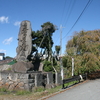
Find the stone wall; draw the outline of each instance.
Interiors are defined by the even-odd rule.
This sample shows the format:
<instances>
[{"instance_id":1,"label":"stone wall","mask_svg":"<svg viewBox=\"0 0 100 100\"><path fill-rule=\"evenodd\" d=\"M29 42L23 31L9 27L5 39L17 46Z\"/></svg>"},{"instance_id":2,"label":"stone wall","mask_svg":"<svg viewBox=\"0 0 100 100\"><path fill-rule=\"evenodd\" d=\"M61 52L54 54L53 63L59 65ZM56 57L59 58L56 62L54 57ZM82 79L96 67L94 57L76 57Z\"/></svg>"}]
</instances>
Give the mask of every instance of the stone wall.
<instances>
[{"instance_id":1,"label":"stone wall","mask_svg":"<svg viewBox=\"0 0 100 100\"><path fill-rule=\"evenodd\" d=\"M11 91L18 90L23 90L32 91L34 87L36 87L43 86L47 88L48 86L49 88L52 87L53 83L53 74L51 73L43 73L39 72L27 73L14 73L0 72L0 88L4 88L2 87L6 88Z\"/></svg>"}]
</instances>

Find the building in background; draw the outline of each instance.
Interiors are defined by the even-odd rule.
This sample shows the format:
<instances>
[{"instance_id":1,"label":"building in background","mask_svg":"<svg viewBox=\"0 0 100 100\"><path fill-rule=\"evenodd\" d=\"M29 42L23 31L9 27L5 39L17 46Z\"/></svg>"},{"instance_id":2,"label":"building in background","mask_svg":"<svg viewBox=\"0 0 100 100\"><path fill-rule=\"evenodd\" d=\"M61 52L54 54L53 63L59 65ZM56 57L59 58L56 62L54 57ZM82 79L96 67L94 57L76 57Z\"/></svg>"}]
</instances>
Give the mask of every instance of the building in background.
<instances>
[{"instance_id":1,"label":"building in background","mask_svg":"<svg viewBox=\"0 0 100 100\"><path fill-rule=\"evenodd\" d=\"M0 60L4 60L5 54L4 53L0 53Z\"/></svg>"}]
</instances>

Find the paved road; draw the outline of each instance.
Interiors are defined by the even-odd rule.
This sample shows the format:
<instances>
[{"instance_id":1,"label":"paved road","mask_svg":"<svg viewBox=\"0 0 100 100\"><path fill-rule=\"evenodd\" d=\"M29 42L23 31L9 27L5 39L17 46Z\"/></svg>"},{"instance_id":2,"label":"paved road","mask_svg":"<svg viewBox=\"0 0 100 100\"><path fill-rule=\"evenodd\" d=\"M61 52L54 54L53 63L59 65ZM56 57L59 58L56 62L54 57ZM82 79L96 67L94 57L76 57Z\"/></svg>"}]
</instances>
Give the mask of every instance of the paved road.
<instances>
[{"instance_id":1,"label":"paved road","mask_svg":"<svg viewBox=\"0 0 100 100\"><path fill-rule=\"evenodd\" d=\"M56 95L47 99L48 100L100 100L100 79L96 79L98 80L92 80L85 83L81 84L66 91L62 93Z\"/></svg>"}]
</instances>

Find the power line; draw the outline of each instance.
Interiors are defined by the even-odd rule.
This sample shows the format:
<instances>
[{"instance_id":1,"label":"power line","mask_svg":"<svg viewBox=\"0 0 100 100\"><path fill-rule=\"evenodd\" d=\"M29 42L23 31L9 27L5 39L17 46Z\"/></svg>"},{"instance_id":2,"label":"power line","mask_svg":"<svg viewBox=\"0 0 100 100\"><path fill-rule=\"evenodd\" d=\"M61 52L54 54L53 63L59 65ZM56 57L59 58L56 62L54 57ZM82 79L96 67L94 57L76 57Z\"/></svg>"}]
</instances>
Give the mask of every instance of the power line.
<instances>
[{"instance_id":1,"label":"power line","mask_svg":"<svg viewBox=\"0 0 100 100\"><path fill-rule=\"evenodd\" d=\"M70 11L68 15L66 22L65 20L65 25L64 25L65 27L71 14L75 4L76 0L74 0L72 3L72 7L71 5Z\"/></svg>"},{"instance_id":2,"label":"power line","mask_svg":"<svg viewBox=\"0 0 100 100\"><path fill-rule=\"evenodd\" d=\"M64 39L70 32L79 20L87 8L89 7L93 0L89 0L81 13L73 25L67 33L62 39ZM75 1L74 2L75 4ZM70 6L70 5L69 4L69 6ZM70 13L71 13L71 12L70 11ZM56 42L57 42L57 41L56 40Z\"/></svg>"},{"instance_id":3,"label":"power line","mask_svg":"<svg viewBox=\"0 0 100 100\"><path fill-rule=\"evenodd\" d=\"M61 20L60 21L60 25L62 23L64 15L66 4L68 1L69 0L65 0L62 12ZM59 36L57 34L56 39L57 39L56 42L57 44ZM58 29L60 29L59 27Z\"/></svg>"},{"instance_id":4,"label":"power line","mask_svg":"<svg viewBox=\"0 0 100 100\"><path fill-rule=\"evenodd\" d=\"M65 17L64 21L65 20L70 11L72 0L70 0L68 7L67 13L66 13Z\"/></svg>"},{"instance_id":5,"label":"power line","mask_svg":"<svg viewBox=\"0 0 100 100\"><path fill-rule=\"evenodd\" d=\"M67 33L63 38L64 39L70 32L79 20L85 11L88 6L89 6L90 2L94 1L93 0L89 0L81 13L73 25Z\"/></svg>"},{"instance_id":6,"label":"power line","mask_svg":"<svg viewBox=\"0 0 100 100\"><path fill-rule=\"evenodd\" d=\"M66 1L64 5L64 8L63 8L62 18L61 18L61 21L60 21L61 23L66 22L64 23L64 27L66 25L67 22L73 9L73 7L74 7L76 0L74 0L73 3L72 0L68 2L67 0L65 0ZM65 19L64 20L62 20L65 11L65 6L67 6L66 4L67 1L68 5L67 9L66 9L67 13L65 14ZM56 43L58 42L58 37ZM67 19L67 20L66 20ZM64 20L65 20L65 21ZM60 29L60 28L59 28ZM59 43L60 43L60 42Z\"/></svg>"},{"instance_id":7,"label":"power line","mask_svg":"<svg viewBox=\"0 0 100 100\"><path fill-rule=\"evenodd\" d=\"M60 23L62 23L63 15L64 17L65 8L67 0L65 0L63 9L61 19Z\"/></svg>"}]
</instances>

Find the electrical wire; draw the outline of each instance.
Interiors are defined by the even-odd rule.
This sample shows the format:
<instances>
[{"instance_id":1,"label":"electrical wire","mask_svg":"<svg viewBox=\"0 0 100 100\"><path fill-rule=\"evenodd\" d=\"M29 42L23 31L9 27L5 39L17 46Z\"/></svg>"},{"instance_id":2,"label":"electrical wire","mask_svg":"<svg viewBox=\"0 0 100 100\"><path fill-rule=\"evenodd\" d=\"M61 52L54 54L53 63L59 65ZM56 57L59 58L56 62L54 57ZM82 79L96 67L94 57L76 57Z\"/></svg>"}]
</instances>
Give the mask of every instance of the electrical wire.
<instances>
[{"instance_id":1,"label":"electrical wire","mask_svg":"<svg viewBox=\"0 0 100 100\"><path fill-rule=\"evenodd\" d=\"M87 8L89 7L93 0L89 0L79 16L73 25L67 33L62 39L64 39L70 32L74 27L76 24L77 23ZM73 8L72 7L69 14L70 17L71 11ZM74 1L75 2L75 1ZM74 4L74 3L73 4ZM74 5L73 5L74 6Z\"/></svg>"},{"instance_id":2,"label":"electrical wire","mask_svg":"<svg viewBox=\"0 0 100 100\"><path fill-rule=\"evenodd\" d=\"M67 33L62 39L64 39L70 32L74 27L81 17L85 11L88 6L90 5L91 1L94 1L92 0L88 0L87 4L86 5L81 13L73 25Z\"/></svg>"},{"instance_id":3,"label":"electrical wire","mask_svg":"<svg viewBox=\"0 0 100 100\"><path fill-rule=\"evenodd\" d=\"M71 14L75 4L76 0L74 0L72 3L72 5L69 12L67 19L65 22L64 26L66 26L66 25Z\"/></svg>"},{"instance_id":4,"label":"electrical wire","mask_svg":"<svg viewBox=\"0 0 100 100\"><path fill-rule=\"evenodd\" d=\"M65 10L67 0L65 0L63 9L61 19L60 23L62 23L63 18Z\"/></svg>"},{"instance_id":5,"label":"electrical wire","mask_svg":"<svg viewBox=\"0 0 100 100\"><path fill-rule=\"evenodd\" d=\"M70 0L68 7L68 10L66 9L67 12L65 16L64 21L65 23L66 18L68 15L70 11L72 0Z\"/></svg>"},{"instance_id":6,"label":"electrical wire","mask_svg":"<svg viewBox=\"0 0 100 100\"><path fill-rule=\"evenodd\" d=\"M69 0L64 0L66 1L62 4L64 4L62 12L62 14L60 22L61 24L63 21L63 19L65 10L66 4L68 1ZM56 37L57 40L55 41L58 42L59 38L58 40L59 36L58 34ZM59 27L58 30L60 29Z\"/></svg>"},{"instance_id":7,"label":"electrical wire","mask_svg":"<svg viewBox=\"0 0 100 100\"><path fill-rule=\"evenodd\" d=\"M72 0L69 2L69 5L68 5L67 9L66 8L67 12L65 16L65 19L66 21L62 20L65 11L66 1L68 3L67 0L65 0L62 16L60 23L62 23L63 22L65 24L64 26L65 26L70 16L73 9L73 8L75 4L75 2L76 0L75 0L72 2ZM56 42L58 41L58 37ZM67 18L67 21L66 18ZM65 23L64 22L65 22ZM62 25L62 24L61 24Z\"/></svg>"}]
</instances>

